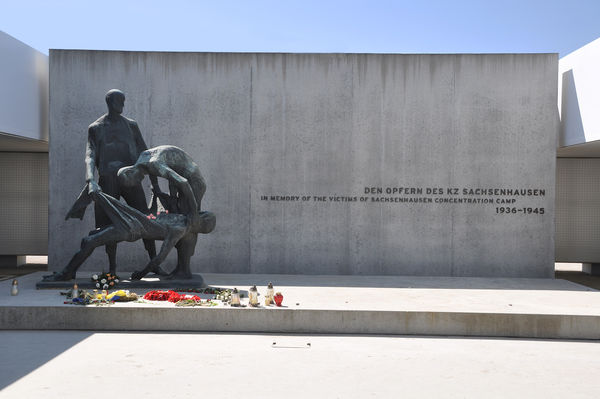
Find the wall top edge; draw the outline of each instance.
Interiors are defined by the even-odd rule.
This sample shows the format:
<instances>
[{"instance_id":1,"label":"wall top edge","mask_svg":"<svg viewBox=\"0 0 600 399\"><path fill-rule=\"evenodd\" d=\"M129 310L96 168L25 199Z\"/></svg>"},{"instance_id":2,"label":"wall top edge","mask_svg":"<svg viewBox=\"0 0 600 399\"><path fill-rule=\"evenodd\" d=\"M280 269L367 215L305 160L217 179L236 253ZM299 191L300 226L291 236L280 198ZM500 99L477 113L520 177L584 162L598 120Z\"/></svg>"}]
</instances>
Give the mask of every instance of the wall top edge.
<instances>
[{"instance_id":1,"label":"wall top edge","mask_svg":"<svg viewBox=\"0 0 600 399\"><path fill-rule=\"evenodd\" d=\"M69 49L49 49L50 57L54 53L111 53L136 54L193 54L237 55L324 55L343 56L347 55L358 56L553 56L558 57L559 53L554 52L526 53L355 53L333 52L224 52L202 51L142 51L120 50L103 50Z\"/></svg>"}]
</instances>

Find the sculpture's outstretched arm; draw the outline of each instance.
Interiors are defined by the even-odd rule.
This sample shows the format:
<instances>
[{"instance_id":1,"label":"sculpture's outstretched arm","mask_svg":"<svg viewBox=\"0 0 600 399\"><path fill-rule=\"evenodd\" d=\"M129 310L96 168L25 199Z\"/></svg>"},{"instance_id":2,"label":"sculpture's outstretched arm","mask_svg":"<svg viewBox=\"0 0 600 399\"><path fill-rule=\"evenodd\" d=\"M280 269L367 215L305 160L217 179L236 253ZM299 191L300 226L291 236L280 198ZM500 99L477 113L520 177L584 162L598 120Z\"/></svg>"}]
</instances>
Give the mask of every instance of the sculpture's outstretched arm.
<instances>
[{"instance_id":1,"label":"sculpture's outstretched arm","mask_svg":"<svg viewBox=\"0 0 600 399\"><path fill-rule=\"evenodd\" d=\"M187 179L183 177L166 165L160 165L157 169L159 176L166 178L176 186L180 194L180 198L184 199L185 213L193 217L197 216L198 210L198 205L192 189Z\"/></svg>"},{"instance_id":2,"label":"sculpture's outstretched arm","mask_svg":"<svg viewBox=\"0 0 600 399\"><path fill-rule=\"evenodd\" d=\"M138 125L137 122L133 122L131 126L133 133L135 143L138 154L137 153L138 158L142 152L146 151L148 148L144 140ZM160 190L157 177L153 175L148 175L151 182L152 186L154 190L159 192Z\"/></svg>"}]
</instances>

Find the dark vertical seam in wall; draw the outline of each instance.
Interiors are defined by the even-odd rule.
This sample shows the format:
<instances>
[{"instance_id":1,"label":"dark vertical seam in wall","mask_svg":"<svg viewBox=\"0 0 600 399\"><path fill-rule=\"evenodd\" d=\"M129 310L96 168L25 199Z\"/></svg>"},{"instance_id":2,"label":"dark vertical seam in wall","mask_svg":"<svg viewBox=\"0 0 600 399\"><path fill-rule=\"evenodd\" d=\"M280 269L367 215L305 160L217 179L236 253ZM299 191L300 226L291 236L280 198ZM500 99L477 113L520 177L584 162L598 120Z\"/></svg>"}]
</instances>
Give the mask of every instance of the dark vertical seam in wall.
<instances>
[{"instance_id":1,"label":"dark vertical seam in wall","mask_svg":"<svg viewBox=\"0 0 600 399\"><path fill-rule=\"evenodd\" d=\"M249 102L249 145L250 149L248 162L253 166L247 168L248 174L248 251L248 270L251 274L253 271L252 256L252 181L251 181L254 170L254 140L252 120L253 116L253 64L254 60L252 58L256 59L256 55L250 59L250 79Z\"/></svg>"},{"instance_id":2,"label":"dark vertical seam in wall","mask_svg":"<svg viewBox=\"0 0 600 399\"><path fill-rule=\"evenodd\" d=\"M385 120L385 111L384 113L385 105L386 87L387 78L386 74L389 70L388 65L384 65L390 58L381 56L379 59L380 63L381 83L380 104L379 111L379 137L381 141L380 146L381 154L379 168L379 174L380 178L385 175L385 169L384 165L386 160L386 155L385 151L386 147ZM387 267L385 271L383 270L385 265L383 261L384 256L380 256L378 260L378 274L388 274ZM384 207L381 207L381 213L382 221L384 218L384 212L383 214ZM386 245L385 253L389 253L388 245ZM380 253L384 253L384 252L380 247ZM393 67L394 69L396 65L395 61ZM382 232L380 236L384 236ZM382 222L381 226L383 226Z\"/></svg>"},{"instance_id":3,"label":"dark vertical seam in wall","mask_svg":"<svg viewBox=\"0 0 600 399\"><path fill-rule=\"evenodd\" d=\"M452 207L450 211L451 213L451 243L450 276L455 276L455 246L454 242L455 230L455 211ZM453 67L452 94L453 104L456 108L456 62L455 60ZM452 121L452 136L456 138L456 123L454 119ZM452 176L450 180L453 181L453 173L454 163L450 171ZM460 56L454 56L459 58L460 63ZM456 111L454 114L456 115Z\"/></svg>"},{"instance_id":4,"label":"dark vertical seam in wall","mask_svg":"<svg viewBox=\"0 0 600 399\"><path fill-rule=\"evenodd\" d=\"M349 245L353 247L347 260L352 263L346 268L351 272L348 274L361 274L360 265L360 249L359 244L362 238L356 232L356 227L351 225L349 230L351 230L353 234L349 239L354 241ZM350 100L350 109L351 113L350 117L351 123L351 128L350 137L351 143L355 143L355 122L354 118L355 104L354 79L355 81L355 64L357 61L357 55L346 55L346 62L349 62L351 66ZM357 160L357 156L353 146L352 145L353 150L352 155L352 174L354 177L354 172Z\"/></svg>"},{"instance_id":5,"label":"dark vertical seam in wall","mask_svg":"<svg viewBox=\"0 0 600 399\"><path fill-rule=\"evenodd\" d=\"M551 248L554 248L554 252L551 260L549 276L550 278L554 277L554 273L557 251L557 247L556 243L557 239L557 206L558 160L556 156L553 156L554 178L554 186L552 188L554 199L553 197L553 202L550 202L553 206L551 222L550 222L553 227L551 242ZM561 100L561 106L562 104L562 91L563 87L561 86L560 98L558 91L555 91L556 97L555 96L557 106L555 110L554 142L557 148L561 138L561 125L558 101ZM559 77L559 54L552 54L550 63L552 66L551 72L555 77L554 83L555 81L554 87L558 89Z\"/></svg>"},{"instance_id":6,"label":"dark vertical seam in wall","mask_svg":"<svg viewBox=\"0 0 600 399\"><path fill-rule=\"evenodd\" d=\"M51 156L53 156L51 134L52 128L51 124L52 106L51 96L52 96L53 79L51 79L53 69L53 65L56 61L56 54L57 50L49 50L48 59L48 117L47 121L48 133L48 160L47 164L48 176L47 183L48 181L47 198L48 201L47 206L47 230L46 234L47 244L47 270L49 271L54 270L50 267L54 263L54 259L56 256L56 252L52 250L52 257L50 249L53 242L51 239L50 224L50 207L52 196L54 195L51 189L52 185L50 180L53 176L50 172L51 164Z\"/></svg>"}]
</instances>

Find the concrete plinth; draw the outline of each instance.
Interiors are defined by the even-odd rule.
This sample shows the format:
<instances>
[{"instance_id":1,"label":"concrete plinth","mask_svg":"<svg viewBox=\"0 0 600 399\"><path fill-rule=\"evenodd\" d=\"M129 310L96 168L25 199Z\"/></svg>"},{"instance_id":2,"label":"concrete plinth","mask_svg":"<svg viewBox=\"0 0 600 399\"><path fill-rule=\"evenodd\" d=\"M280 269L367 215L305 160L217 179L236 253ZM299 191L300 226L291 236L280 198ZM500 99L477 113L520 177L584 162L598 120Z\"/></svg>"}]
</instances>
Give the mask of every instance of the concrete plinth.
<instances>
[{"instance_id":1,"label":"concrete plinth","mask_svg":"<svg viewBox=\"0 0 600 399\"><path fill-rule=\"evenodd\" d=\"M208 286L247 288L255 284L263 295L270 280L284 296L284 307L234 308L227 306L180 308L168 302L133 302L87 307L64 304L64 298L53 290L36 290L35 285L42 273L21 278L19 296L9 296L10 281L0 282L0 316L0 329L50 330L181 331L346 334L399 334L577 339L600 339L600 296L597 291L562 280L541 279L473 278L442 278L373 276L317 276L204 274ZM134 291L143 295L143 289Z\"/></svg>"}]
</instances>

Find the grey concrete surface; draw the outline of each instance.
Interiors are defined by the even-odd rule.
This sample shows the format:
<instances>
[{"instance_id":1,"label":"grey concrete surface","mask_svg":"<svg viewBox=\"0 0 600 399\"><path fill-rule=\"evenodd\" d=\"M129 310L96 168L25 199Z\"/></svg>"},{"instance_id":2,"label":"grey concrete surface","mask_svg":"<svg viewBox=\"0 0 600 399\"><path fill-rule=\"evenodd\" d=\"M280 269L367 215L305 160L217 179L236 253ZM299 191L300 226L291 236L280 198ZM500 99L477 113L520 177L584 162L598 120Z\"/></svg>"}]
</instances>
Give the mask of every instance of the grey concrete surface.
<instances>
[{"instance_id":1,"label":"grey concrete surface","mask_svg":"<svg viewBox=\"0 0 600 399\"><path fill-rule=\"evenodd\" d=\"M29 255L48 254L48 192L49 176L48 161L49 157L47 153L30 153L24 152L6 153L2 152L0 156L0 216L0 255Z\"/></svg>"},{"instance_id":2,"label":"grey concrete surface","mask_svg":"<svg viewBox=\"0 0 600 399\"><path fill-rule=\"evenodd\" d=\"M400 396L404 398L505 398L509 397L548 398L595 398L600 387L596 374L600 364L600 345L596 342L377 336L372 337L296 335L104 333L69 332L19 332L0 332L0 351L4 355L0 367L0 398L32 397L67 397L79 393L106 389L106 395L152 398L195 398L202 396L296 398L383 398Z\"/></svg>"},{"instance_id":3,"label":"grey concrete surface","mask_svg":"<svg viewBox=\"0 0 600 399\"><path fill-rule=\"evenodd\" d=\"M600 188L597 183L597 178L600 174L600 158L557 158L556 224L555 255L557 262L600 263L600 249L598 245L600 238Z\"/></svg>"},{"instance_id":4,"label":"grey concrete surface","mask_svg":"<svg viewBox=\"0 0 600 399\"><path fill-rule=\"evenodd\" d=\"M10 281L0 282L0 314L0 329L22 329L196 331L355 334L396 334L515 337L575 339L600 339L600 298L598 291L562 280L538 279L510 279L341 276L239 275L208 274L203 277L209 285L246 289L255 283L264 295L267 282L272 280L276 290L283 293L285 307L235 308L221 305L209 308L179 308L170 303L120 303L107 307L86 307L67 305L56 290L34 290L42 272L19 278L20 296L9 296Z\"/></svg>"},{"instance_id":5,"label":"grey concrete surface","mask_svg":"<svg viewBox=\"0 0 600 399\"><path fill-rule=\"evenodd\" d=\"M3 61L0 65L0 85L3 89L0 93L0 134L7 134L20 138L34 140L30 142L31 146L23 143L24 151L30 151L39 146L38 140L48 142L48 103L49 93L48 89L49 73L48 57L22 42L1 31L0 32L0 57ZM6 150L2 145L4 141L0 140L0 151Z\"/></svg>"},{"instance_id":6,"label":"grey concrete surface","mask_svg":"<svg viewBox=\"0 0 600 399\"><path fill-rule=\"evenodd\" d=\"M22 265L26 263L26 256L8 255L0 255L0 268L14 268Z\"/></svg>"},{"instance_id":7,"label":"grey concrete surface","mask_svg":"<svg viewBox=\"0 0 600 399\"><path fill-rule=\"evenodd\" d=\"M105 112L104 92L118 86L127 94L124 114L137 120L148 145L173 144L185 149L199 164L208 186L203 205L217 215L217 228L210 236L200 237L192 268L194 272L549 277L553 276L555 156L558 125L557 102L557 54L447 55L162 53L52 50L50 56L51 94L50 195L50 270L62 269L92 225L91 218L66 222L62 219L83 184L83 154L88 124ZM122 271L140 268L146 260L141 243L123 245L119 255ZM467 189L540 189L545 195L462 194ZM100 271L106 264L104 252L99 249L86 264L86 269ZM491 200L489 204L439 203L434 201L460 199ZM373 202L382 199L428 199L431 203ZM514 213L499 213L496 207L514 207ZM364 193L370 187L381 188L382 193ZM499 200L516 200L510 204L498 204Z\"/></svg>"},{"instance_id":8,"label":"grey concrete surface","mask_svg":"<svg viewBox=\"0 0 600 399\"><path fill-rule=\"evenodd\" d=\"M600 276L600 263L584 263L583 266L583 272L594 276Z\"/></svg>"}]
</instances>

